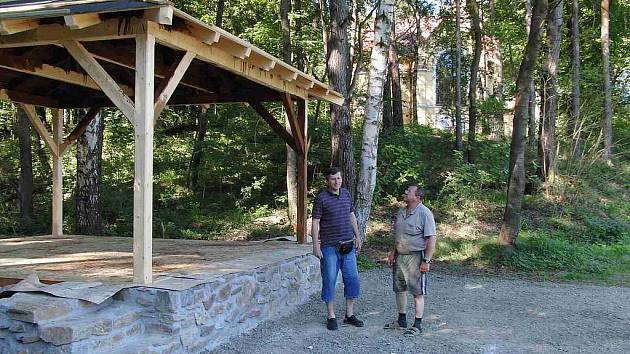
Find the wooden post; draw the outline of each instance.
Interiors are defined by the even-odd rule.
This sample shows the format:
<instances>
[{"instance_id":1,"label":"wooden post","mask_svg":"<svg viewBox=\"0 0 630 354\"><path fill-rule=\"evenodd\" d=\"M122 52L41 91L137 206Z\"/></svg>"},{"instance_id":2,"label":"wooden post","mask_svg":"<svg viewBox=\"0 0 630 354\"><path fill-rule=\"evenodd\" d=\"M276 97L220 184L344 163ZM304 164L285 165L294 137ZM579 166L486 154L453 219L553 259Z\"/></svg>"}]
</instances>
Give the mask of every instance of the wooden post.
<instances>
[{"instance_id":1,"label":"wooden post","mask_svg":"<svg viewBox=\"0 0 630 354\"><path fill-rule=\"evenodd\" d=\"M53 141L55 145L57 153L51 154L53 165L52 171L53 177L52 217L52 229L51 233L53 237L63 236L63 174L62 155L59 148L63 140L63 124L64 110L58 109L52 110L53 128Z\"/></svg>"},{"instance_id":2,"label":"wooden post","mask_svg":"<svg viewBox=\"0 0 630 354\"><path fill-rule=\"evenodd\" d=\"M296 137L296 144L301 143L302 147L301 152L303 153L298 152L298 192L297 227L298 243L302 244L306 242L307 229L306 216L307 179L308 155L307 130L308 126L307 121L307 103L306 99L298 99L298 128L303 134L303 138L299 143Z\"/></svg>"},{"instance_id":3,"label":"wooden post","mask_svg":"<svg viewBox=\"0 0 630 354\"><path fill-rule=\"evenodd\" d=\"M133 226L134 278L134 283L148 284L152 283L152 199L153 165L154 91L154 69L155 37L150 33L136 36L136 64L134 118L135 139L134 166L135 173L134 182L134 222Z\"/></svg>"}]
</instances>

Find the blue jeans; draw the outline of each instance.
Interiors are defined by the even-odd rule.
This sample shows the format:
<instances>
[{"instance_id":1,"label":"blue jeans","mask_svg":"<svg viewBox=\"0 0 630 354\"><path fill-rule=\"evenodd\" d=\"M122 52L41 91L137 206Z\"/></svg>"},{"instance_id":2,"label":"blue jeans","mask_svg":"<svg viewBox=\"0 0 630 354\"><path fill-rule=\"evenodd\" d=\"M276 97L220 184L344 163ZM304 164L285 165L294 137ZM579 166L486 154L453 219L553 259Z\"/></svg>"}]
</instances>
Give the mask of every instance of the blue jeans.
<instances>
[{"instance_id":1,"label":"blue jeans","mask_svg":"<svg viewBox=\"0 0 630 354\"><path fill-rule=\"evenodd\" d=\"M335 246L329 246L321 248L323 256L320 261L320 265L322 278L322 293L321 297L323 301L330 302L334 300L337 277L340 269L341 270L344 284L344 297L347 299L355 299L359 297L360 291L360 286L356 256L356 250L354 249L349 253L345 255L341 255L337 250Z\"/></svg>"}]
</instances>

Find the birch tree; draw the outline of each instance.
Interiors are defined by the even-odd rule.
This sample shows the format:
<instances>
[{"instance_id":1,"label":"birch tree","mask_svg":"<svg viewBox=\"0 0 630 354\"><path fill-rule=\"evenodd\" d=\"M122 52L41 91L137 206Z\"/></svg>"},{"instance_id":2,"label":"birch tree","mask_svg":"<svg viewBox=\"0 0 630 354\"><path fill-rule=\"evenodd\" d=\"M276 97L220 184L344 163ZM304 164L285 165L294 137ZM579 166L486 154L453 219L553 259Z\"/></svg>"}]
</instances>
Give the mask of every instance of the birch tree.
<instances>
[{"instance_id":1,"label":"birch tree","mask_svg":"<svg viewBox=\"0 0 630 354\"><path fill-rule=\"evenodd\" d=\"M371 53L368 88L368 97L366 103L360 170L355 201L355 211L359 227L359 232L362 238L365 239L367 224L369 218L376 181L377 161L379 130L381 122L381 112L383 101L383 91L387 75L389 46L391 25L393 18L394 0L381 0L379 7L376 14L374 32L374 43Z\"/></svg>"},{"instance_id":2,"label":"birch tree","mask_svg":"<svg viewBox=\"0 0 630 354\"><path fill-rule=\"evenodd\" d=\"M534 0L531 25L523 59L520 66L517 81L517 91L515 99L515 108L513 120L513 129L510 150L508 186L506 206L498 242L505 245L512 246L519 235L522 209L522 202L525 186L525 147L529 90L534 68L540 47L542 25L548 6L548 0Z\"/></svg>"},{"instance_id":3,"label":"birch tree","mask_svg":"<svg viewBox=\"0 0 630 354\"><path fill-rule=\"evenodd\" d=\"M88 234L97 235L102 232L102 226L100 210L100 191L104 121L101 112L96 115L90 123L84 133L77 139L76 152L77 169L75 201L76 208L75 219L75 232L78 234ZM78 114L84 115L82 111Z\"/></svg>"}]
</instances>

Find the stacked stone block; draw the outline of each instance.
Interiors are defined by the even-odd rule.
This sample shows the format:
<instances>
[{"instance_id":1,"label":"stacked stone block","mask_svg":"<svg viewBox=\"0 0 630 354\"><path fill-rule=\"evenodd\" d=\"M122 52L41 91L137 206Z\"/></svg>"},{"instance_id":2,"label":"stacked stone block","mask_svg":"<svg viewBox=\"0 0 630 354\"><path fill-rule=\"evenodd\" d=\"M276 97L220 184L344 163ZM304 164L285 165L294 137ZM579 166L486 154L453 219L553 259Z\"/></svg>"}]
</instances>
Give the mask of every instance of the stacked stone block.
<instances>
[{"instance_id":1,"label":"stacked stone block","mask_svg":"<svg viewBox=\"0 0 630 354\"><path fill-rule=\"evenodd\" d=\"M260 322L286 314L305 301L320 288L319 267L317 259L309 255L304 255L246 272L229 274L212 281L181 291L145 287L127 288L103 303L98 305L79 300L58 298L45 294L18 293L9 298L0 299L0 353L196 353L212 349L230 338L257 326Z\"/></svg>"}]
</instances>

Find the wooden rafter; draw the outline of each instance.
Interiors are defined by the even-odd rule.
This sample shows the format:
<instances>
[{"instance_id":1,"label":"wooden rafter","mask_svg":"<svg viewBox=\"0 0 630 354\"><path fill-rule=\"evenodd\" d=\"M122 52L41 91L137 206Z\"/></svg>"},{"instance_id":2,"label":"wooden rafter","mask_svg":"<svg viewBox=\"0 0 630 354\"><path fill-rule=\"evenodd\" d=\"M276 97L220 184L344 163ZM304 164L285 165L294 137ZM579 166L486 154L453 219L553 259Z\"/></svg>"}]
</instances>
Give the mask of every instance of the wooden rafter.
<instances>
[{"instance_id":1,"label":"wooden rafter","mask_svg":"<svg viewBox=\"0 0 630 354\"><path fill-rule=\"evenodd\" d=\"M192 51L197 55L197 59L207 62L213 65L244 77L252 81L282 92L287 92L299 97L307 97L308 93L302 88L287 82L277 75L274 75L248 63L247 61L236 58L232 55L216 47L205 44L189 34L174 30L170 31L160 28L157 24L149 22L148 29L151 33L155 34L157 42L163 45L177 50Z\"/></svg>"},{"instance_id":2,"label":"wooden rafter","mask_svg":"<svg viewBox=\"0 0 630 354\"><path fill-rule=\"evenodd\" d=\"M37 68L33 66L24 58L3 54L0 58L0 67L10 70L58 81L97 90L100 90L99 85L91 78L82 73L65 69L47 64L43 64ZM123 92L128 95L133 95L133 89L125 85L120 85Z\"/></svg>"},{"instance_id":3,"label":"wooden rafter","mask_svg":"<svg viewBox=\"0 0 630 354\"><path fill-rule=\"evenodd\" d=\"M284 140L286 144L290 146L296 153L301 154L300 147L296 145L295 141L291 135L286 130L273 116L260 102L254 101L248 101L249 105L259 114L280 137Z\"/></svg>"},{"instance_id":4,"label":"wooden rafter","mask_svg":"<svg viewBox=\"0 0 630 354\"><path fill-rule=\"evenodd\" d=\"M135 71L135 61L133 55L126 55L118 48L113 45L107 45L101 42L93 46L91 42L88 42L83 45L96 59L114 64ZM212 91L205 87L205 84L201 78L192 75L190 78L182 78L179 84L202 92L211 93ZM155 71L155 76L158 78L163 79L169 74L169 68L164 65L159 65L156 62Z\"/></svg>"},{"instance_id":5,"label":"wooden rafter","mask_svg":"<svg viewBox=\"0 0 630 354\"><path fill-rule=\"evenodd\" d=\"M0 35L8 35L21 32L27 31L36 28L39 24L39 20L29 19L0 19Z\"/></svg>"},{"instance_id":6,"label":"wooden rafter","mask_svg":"<svg viewBox=\"0 0 630 354\"><path fill-rule=\"evenodd\" d=\"M145 21L137 18L131 18L121 26L121 20L117 18L113 18L92 26L80 29L74 30L68 27L64 24L50 24L40 25L31 31L16 33L9 35L0 35L0 48L25 47L55 44L62 40L90 41L111 40L115 39L134 38L135 36L146 32Z\"/></svg>"},{"instance_id":7,"label":"wooden rafter","mask_svg":"<svg viewBox=\"0 0 630 354\"><path fill-rule=\"evenodd\" d=\"M155 111L155 119L158 117L168 102L171 96L174 92L181 79L184 75L190 64L195 57L194 52L187 51L178 63L174 63L169 73L162 81L160 85L156 90L156 95L154 107Z\"/></svg>"},{"instance_id":8,"label":"wooden rafter","mask_svg":"<svg viewBox=\"0 0 630 354\"><path fill-rule=\"evenodd\" d=\"M75 30L93 26L98 24L102 22L98 13L87 13L85 14L78 14L68 15L64 16L65 25L71 29Z\"/></svg>"},{"instance_id":9,"label":"wooden rafter","mask_svg":"<svg viewBox=\"0 0 630 354\"><path fill-rule=\"evenodd\" d=\"M18 90L0 89L0 99L8 100L19 103L23 103L28 102L37 105L45 107L59 107L59 102L44 96L32 95L33 94L23 92Z\"/></svg>"},{"instance_id":10,"label":"wooden rafter","mask_svg":"<svg viewBox=\"0 0 630 354\"><path fill-rule=\"evenodd\" d=\"M173 7L169 6L161 6L163 7L149 9L145 10L144 13L143 18L164 25L172 25L173 15Z\"/></svg>"},{"instance_id":11,"label":"wooden rafter","mask_svg":"<svg viewBox=\"0 0 630 354\"><path fill-rule=\"evenodd\" d=\"M78 41L65 41L61 42L71 55L92 78L100 87L107 96L123 113L130 121L134 126L134 104L121 88L116 82L89 53Z\"/></svg>"}]
</instances>

